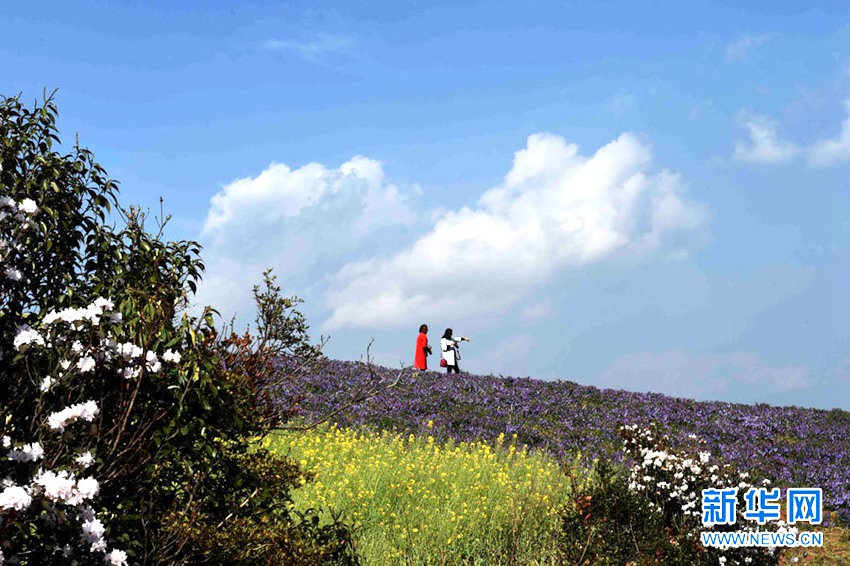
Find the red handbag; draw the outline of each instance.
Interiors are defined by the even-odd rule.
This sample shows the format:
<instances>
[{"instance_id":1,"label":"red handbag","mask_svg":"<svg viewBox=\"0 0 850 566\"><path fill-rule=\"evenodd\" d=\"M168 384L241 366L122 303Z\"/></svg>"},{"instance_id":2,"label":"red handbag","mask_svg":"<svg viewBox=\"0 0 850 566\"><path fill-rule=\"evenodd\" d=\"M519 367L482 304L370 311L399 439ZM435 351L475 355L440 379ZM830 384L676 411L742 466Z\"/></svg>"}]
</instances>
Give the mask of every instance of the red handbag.
<instances>
[{"instance_id":1,"label":"red handbag","mask_svg":"<svg viewBox=\"0 0 850 566\"><path fill-rule=\"evenodd\" d=\"M445 358L441 358L440 365L440 367L447 367L447 361Z\"/></svg>"}]
</instances>

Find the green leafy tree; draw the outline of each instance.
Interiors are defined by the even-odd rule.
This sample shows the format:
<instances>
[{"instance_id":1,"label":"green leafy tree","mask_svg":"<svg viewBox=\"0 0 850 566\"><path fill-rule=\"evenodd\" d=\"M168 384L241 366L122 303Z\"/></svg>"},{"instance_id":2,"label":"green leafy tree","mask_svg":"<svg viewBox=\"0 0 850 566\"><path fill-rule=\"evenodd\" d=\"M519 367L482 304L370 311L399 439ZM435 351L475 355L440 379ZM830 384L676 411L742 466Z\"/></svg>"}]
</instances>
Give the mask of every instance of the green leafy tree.
<instances>
[{"instance_id":1,"label":"green leafy tree","mask_svg":"<svg viewBox=\"0 0 850 566\"><path fill-rule=\"evenodd\" d=\"M260 312L259 336L227 334L214 328L216 311L209 308L198 318L184 312L204 269L198 243L191 241L168 242L162 237L166 219L160 217L156 232L147 231L148 215L136 208L122 208L117 201L118 185L78 142L67 155L58 152L57 111L52 94L29 110L18 97L0 98L0 196L35 213L0 225L0 433L16 441L39 440L45 448L44 462L59 465L84 446L93 454L92 474L100 481L97 502L108 527L104 536L110 547L125 549L130 563L193 563L280 564L356 563L348 527L336 518L320 523L316 511L290 512L288 493L304 479L296 464L252 449L251 441L266 432L272 419L259 401L262 384L274 373L273 353L284 350L310 358L319 354L308 341L306 322L296 309L297 299L281 297L268 272L266 294L255 291ZM64 536L46 515L54 511L30 508L24 511L0 509L0 550L28 564L103 562L94 555L59 553ZM72 342L48 342L40 349L19 346L23 328L48 336L45 317L67 308L82 308L100 299L112 300L117 314L107 327L92 324L86 335L71 324ZM98 404L98 415L52 443L48 423L51 410L90 400ZM138 346L143 362L123 369L93 354L91 367L77 362L107 343L115 351L118 343ZM12 472L15 462L2 462L0 476ZM46 390L45 378L61 376ZM159 364L167 356L173 363Z\"/></svg>"}]
</instances>

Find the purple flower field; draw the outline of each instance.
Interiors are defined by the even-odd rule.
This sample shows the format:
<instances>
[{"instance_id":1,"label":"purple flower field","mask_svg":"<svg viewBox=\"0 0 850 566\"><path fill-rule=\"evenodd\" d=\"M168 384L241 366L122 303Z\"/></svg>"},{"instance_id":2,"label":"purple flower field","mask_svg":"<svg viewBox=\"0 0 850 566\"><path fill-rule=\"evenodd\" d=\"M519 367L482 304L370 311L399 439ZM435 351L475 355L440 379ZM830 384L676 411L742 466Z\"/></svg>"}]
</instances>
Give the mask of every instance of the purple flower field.
<instances>
[{"instance_id":1,"label":"purple flower field","mask_svg":"<svg viewBox=\"0 0 850 566\"><path fill-rule=\"evenodd\" d=\"M657 425L672 438L674 447L692 433L707 442L705 449L751 473L787 487L823 487L825 507L838 511L842 521L850 520L850 412L716 402L700 402L650 393L637 393L584 386L568 381L545 381L464 374L448 376L437 372L413 373L406 369L396 386L335 415L331 420L345 426L434 434L437 439L493 439L501 433L515 434L521 443L546 450L558 457L573 457L577 451L590 458L623 459L622 445L617 428L622 424ZM383 382L393 382L400 370L373 365L374 377L365 363L327 360L311 373L282 387L275 398L284 408L298 402L298 415L309 421L325 416ZM427 429L428 420L433 421L433 429Z\"/></svg>"}]
</instances>

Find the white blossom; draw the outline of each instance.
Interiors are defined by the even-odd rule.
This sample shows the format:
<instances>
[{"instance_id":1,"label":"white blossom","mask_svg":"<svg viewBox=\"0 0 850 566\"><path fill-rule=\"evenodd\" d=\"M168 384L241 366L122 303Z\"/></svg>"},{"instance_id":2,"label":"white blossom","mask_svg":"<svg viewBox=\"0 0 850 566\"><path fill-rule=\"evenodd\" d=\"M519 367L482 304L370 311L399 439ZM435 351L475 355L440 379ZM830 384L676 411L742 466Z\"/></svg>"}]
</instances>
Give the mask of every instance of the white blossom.
<instances>
[{"instance_id":1,"label":"white blossom","mask_svg":"<svg viewBox=\"0 0 850 566\"><path fill-rule=\"evenodd\" d=\"M54 472L50 470L39 470L39 472L33 480L33 484L41 486L45 496L50 500L54 502L63 502L73 497L75 485L74 476L65 471Z\"/></svg>"},{"instance_id":2,"label":"white blossom","mask_svg":"<svg viewBox=\"0 0 850 566\"><path fill-rule=\"evenodd\" d=\"M97 480L91 477L83 478L77 481L76 488L76 498L68 503L75 505L83 502L83 501L91 499L96 496L99 491L99 484Z\"/></svg>"},{"instance_id":3,"label":"white blossom","mask_svg":"<svg viewBox=\"0 0 850 566\"><path fill-rule=\"evenodd\" d=\"M32 462L36 461L42 457L45 451L37 441L31 444L26 444L19 448L12 449L8 452L7 457L10 460L20 462Z\"/></svg>"},{"instance_id":4,"label":"white blossom","mask_svg":"<svg viewBox=\"0 0 850 566\"><path fill-rule=\"evenodd\" d=\"M161 368L161 364L158 359L156 353L152 351L147 351L145 356L146 360L146 368L150 371L154 373L158 373Z\"/></svg>"},{"instance_id":5,"label":"white blossom","mask_svg":"<svg viewBox=\"0 0 850 566\"><path fill-rule=\"evenodd\" d=\"M127 566L127 555L125 551L114 549L107 553L104 558L107 563L113 566Z\"/></svg>"},{"instance_id":6,"label":"white blossom","mask_svg":"<svg viewBox=\"0 0 850 566\"><path fill-rule=\"evenodd\" d=\"M51 376L46 376L42 381L40 385L40 388L41 392L45 392L49 391L49 390L55 382Z\"/></svg>"},{"instance_id":7,"label":"white blossom","mask_svg":"<svg viewBox=\"0 0 850 566\"><path fill-rule=\"evenodd\" d=\"M14 281L20 281L22 278L22 272L14 268L7 268L5 271L5 275L7 279Z\"/></svg>"},{"instance_id":8,"label":"white blossom","mask_svg":"<svg viewBox=\"0 0 850 566\"><path fill-rule=\"evenodd\" d=\"M130 379L138 377L142 369L138 367L134 368L127 367L122 369L122 376L126 379Z\"/></svg>"},{"instance_id":9,"label":"white blossom","mask_svg":"<svg viewBox=\"0 0 850 566\"><path fill-rule=\"evenodd\" d=\"M24 198L18 205L18 209L22 212L29 214L34 214L38 208L34 200L28 198Z\"/></svg>"},{"instance_id":10,"label":"white blossom","mask_svg":"<svg viewBox=\"0 0 850 566\"><path fill-rule=\"evenodd\" d=\"M57 311L52 311L43 317L43 323L47 326L51 325L59 318L57 313L55 312Z\"/></svg>"},{"instance_id":11,"label":"white blossom","mask_svg":"<svg viewBox=\"0 0 850 566\"><path fill-rule=\"evenodd\" d=\"M76 463L80 464L81 466L86 467L90 466L94 460L91 452L86 452L81 454L75 459Z\"/></svg>"},{"instance_id":12,"label":"white blossom","mask_svg":"<svg viewBox=\"0 0 850 566\"><path fill-rule=\"evenodd\" d=\"M99 483L94 478L88 477L75 481L74 475L63 470L58 472L40 470L33 480L33 484L41 487L45 497L54 502L60 502L74 506L78 506L97 495L99 488Z\"/></svg>"},{"instance_id":13,"label":"white blossom","mask_svg":"<svg viewBox=\"0 0 850 566\"><path fill-rule=\"evenodd\" d=\"M179 363L181 359L181 355L179 352L175 352L169 349L163 354L162 358L165 362L174 363Z\"/></svg>"},{"instance_id":14,"label":"white blossom","mask_svg":"<svg viewBox=\"0 0 850 566\"><path fill-rule=\"evenodd\" d=\"M88 373L93 371L96 365L95 360L90 356L86 356L77 361L76 368L82 373Z\"/></svg>"},{"instance_id":15,"label":"white blossom","mask_svg":"<svg viewBox=\"0 0 850 566\"><path fill-rule=\"evenodd\" d=\"M102 309L94 305L90 305L85 308L84 319L88 320L94 325L100 325L100 316L102 313Z\"/></svg>"},{"instance_id":16,"label":"white blossom","mask_svg":"<svg viewBox=\"0 0 850 566\"><path fill-rule=\"evenodd\" d=\"M72 421L78 419L82 419L91 422L99 412L99 410L95 402L91 400L84 403L76 404L57 412L51 414L48 418L48 424L51 429L63 431L66 425Z\"/></svg>"},{"instance_id":17,"label":"white blossom","mask_svg":"<svg viewBox=\"0 0 850 566\"><path fill-rule=\"evenodd\" d=\"M105 552L106 548L106 540L100 539L92 544L90 548L91 552Z\"/></svg>"},{"instance_id":18,"label":"white blossom","mask_svg":"<svg viewBox=\"0 0 850 566\"><path fill-rule=\"evenodd\" d=\"M118 353L125 359L134 359L139 357L143 354L143 350L138 346L134 344L128 342L128 343L119 344L117 348Z\"/></svg>"},{"instance_id":19,"label":"white blossom","mask_svg":"<svg viewBox=\"0 0 850 566\"><path fill-rule=\"evenodd\" d=\"M25 325L18 328L16 335L13 341L13 345L15 349L20 350L21 346L32 344L44 345L44 339L37 331Z\"/></svg>"},{"instance_id":20,"label":"white blossom","mask_svg":"<svg viewBox=\"0 0 850 566\"><path fill-rule=\"evenodd\" d=\"M82 525L82 534L85 541L91 543L95 543L101 540L105 532L105 528L102 522L97 517L84 522Z\"/></svg>"},{"instance_id":21,"label":"white blossom","mask_svg":"<svg viewBox=\"0 0 850 566\"><path fill-rule=\"evenodd\" d=\"M85 320L91 320L98 317L101 312L99 308L93 308L90 306L82 309L70 308L66 308L60 311L52 311L44 317L44 321L45 325L50 325L60 321L70 324L78 324Z\"/></svg>"},{"instance_id":22,"label":"white blossom","mask_svg":"<svg viewBox=\"0 0 850 566\"><path fill-rule=\"evenodd\" d=\"M63 319L61 313L54 310L55 311L51 311L46 315L45 315L43 319L43 323L47 326L54 324L58 320Z\"/></svg>"},{"instance_id":23,"label":"white blossom","mask_svg":"<svg viewBox=\"0 0 850 566\"><path fill-rule=\"evenodd\" d=\"M0 493L0 509L6 510L13 509L21 511L29 507L32 499L31 496L25 488L15 485L7 487Z\"/></svg>"}]
</instances>

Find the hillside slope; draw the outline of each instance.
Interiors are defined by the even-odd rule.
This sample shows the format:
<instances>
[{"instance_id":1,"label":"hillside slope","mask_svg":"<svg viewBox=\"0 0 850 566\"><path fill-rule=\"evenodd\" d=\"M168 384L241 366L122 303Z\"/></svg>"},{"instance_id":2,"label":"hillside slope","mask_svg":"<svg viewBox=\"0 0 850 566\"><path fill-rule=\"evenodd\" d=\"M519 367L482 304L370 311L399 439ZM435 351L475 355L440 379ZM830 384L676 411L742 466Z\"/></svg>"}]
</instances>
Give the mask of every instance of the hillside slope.
<instances>
[{"instance_id":1,"label":"hillside slope","mask_svg":"<svg viewBox=\"0 0 850 566\"><path fill-rule=\"evenodd\" d=\"M337 413L332 420L342 425L419 433L432 423L429 431L439 439L452 437L458 440L493 439L501 433L517 436L518 441L562 457L580 452L590 458L622 459L618 429L621 424L657 425L670 435L674 446L685 442L689 434L705 440L705 449L747 470L786 486L823 488L826 506L837 511L844 522L850 519L850 411L693 401L651 393L638 393L585 386L567 381L544 381L527 378L484 376L464 373L450 376L437 372L414 373L404 370L397 385ZM395 380L400 370L354 362L327 360L311 373L280 388L276 401L287 407L297 403L299 416L307 421L315 420L351 403L367 391Z\"/></svg>"}]
</instances>

